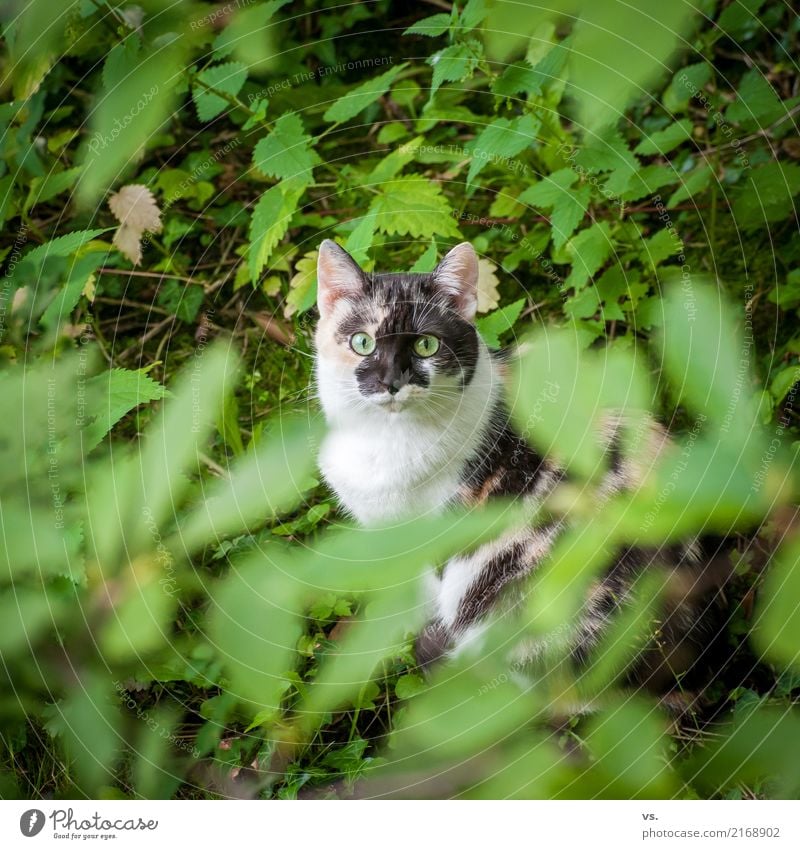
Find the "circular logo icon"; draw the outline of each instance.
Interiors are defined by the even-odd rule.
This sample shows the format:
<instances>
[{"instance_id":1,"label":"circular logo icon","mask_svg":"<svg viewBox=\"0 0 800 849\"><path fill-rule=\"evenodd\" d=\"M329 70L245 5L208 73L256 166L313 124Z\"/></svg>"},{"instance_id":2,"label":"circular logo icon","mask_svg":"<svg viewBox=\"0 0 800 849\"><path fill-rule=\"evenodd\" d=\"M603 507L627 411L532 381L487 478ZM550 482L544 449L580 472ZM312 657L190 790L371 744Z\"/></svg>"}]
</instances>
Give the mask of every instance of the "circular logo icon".
<instances>
[{"instance_id":1,"label":"circular logo icon","mask_svg":"<svg viewBox=\"0 0 800 849\"><path fill-rule=\"evenodd\" d=\"M45 815L41 810L35 809L30 809L22 814L20 818L20 829L23 835L30 837L36 836L43 829L45 822Z\"/></svg>"}]
</instances>

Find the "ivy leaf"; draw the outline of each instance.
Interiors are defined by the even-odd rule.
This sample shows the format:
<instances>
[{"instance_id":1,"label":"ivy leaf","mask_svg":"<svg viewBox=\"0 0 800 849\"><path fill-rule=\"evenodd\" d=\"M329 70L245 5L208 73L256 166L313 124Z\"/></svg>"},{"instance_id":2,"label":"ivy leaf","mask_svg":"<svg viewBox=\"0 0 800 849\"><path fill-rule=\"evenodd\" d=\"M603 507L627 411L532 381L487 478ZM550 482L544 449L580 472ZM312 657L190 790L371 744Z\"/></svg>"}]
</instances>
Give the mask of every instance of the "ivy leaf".
<instances>
[{"instance_id":1,"label":"ivy leaf","mask_svg":"<svg viewBox=\"0 0 800 849\"><path fill-rule=\"evenodd\" d=\"M207 85L232 97L237 96L247 79L247 67L239 62L228 62L207 68L198 74L192 89L192 94L199 121L210 121L224 111L229 106L229 102L223 97L207 89Z\"/></svg>"},{"instance_id":2,"label":"ivy leaf","mask_svg":"<svg viewBox=\"0 0 800 849\"><path fill-rule=\"evenodd\" d=\"M500 337L511 329L519 317L525 304L524 298L504 307L493 311L487 315L477 319L476 326L487 345L492 348L501 348L501 342Z\"/></svg>"},{"instance_id":3,"label":"ivy leaf","mask_svg":"<svg viewBox=\"0 0 800 849\"><path fill-rule=\"evenodd\" d=\"M502 163L522 152L534 142L541 122L532 115L525 114L511 121L504 118L498 118L485 127L477 137L471 149L472 158L467 178L467 186L471 185L477 176L490 161ZM516 163L510 169L516 173Z\"/></svg>"},{"instance_id":4,"label":"ivy leaf","mask_svg":"<svg viewBox=\"0 0 800 849\"><path fill-rule=\"evenodd\" d=\"M379 194L373 199L369 211L375 215L378 231L388 234L408 235L414 238L427 240L437 236L459 238L460 234L450 206L439 185L422 177L409 175L388 181L381 186Z\"/></svg>"},{"instance_id":5,"label":"ivy leaf","mask_svg":"<svg viewBox=\"0 0 800 849\"><path fill-rule=\"evenodd\" d=\"M272 187L263 194L257 203L252 215L250 227L250 242L248 252L248 259L251 283L256 284L264 267L267 263L279 241L286 235L292 217L296 211L305 186L293 182L289 184L283 183Z\"/></svg>"},{"instance_id":6,"label":"ivy leaf","mask_svg":"<svg viewBox=\"0 0 800 849\"><path fill-rule=\"evenodd\" d=\"M469 39L463 42L449 46L429 57L427 61L433 68L431 88L430 94L432 98L444 82L462 82L470 76L477 66L478 60L482 53L481 43L474 39Z\"/></svg>"},{"instance_id":7,"label":"ivy leaf","mask_svg":"<svg viewBox=\"0 0 800 849\"><path fill-rule=\"evenodd\" d=\"M310 183L312 169L322 161L311 145L313 140L305 132L301 119L296 113L290 112L278 117L272 131L258 142L254 149L253 158L254 165L266 176L282 179L300 177Z\"/></svg>"},{"instance_id":8,"label":"ivy leaf","mask_svg":"<svg viewBox=\"0 0 800 849\"><path fill-rule=\"evenodd\" d=\"M137 406L151 401L163 399L166 394L166 388L148 376L145 369L133 370L114 368L86 381L92 388L101 390L101 397L106 400L101 407L98 416L84 429L84 444L88 451L94 448L119 420Z\"/></svg>"},{"instance_id":9,"label":"ivy leaf","mask_svg":"<svg viewBox=\"0 0 800 849\"><path fill-rule=\"evenodd\" d=\"M384 73L367 81L337 100L328 108L323 117L326 121L340 123L350 120L388 91L397 75L407 67L407 62L390 69Z\"/></svg>"},{"instance_id":10,"label":"ivy leaf","mask_svg":"<svg viewBox=\"0 0 800 849\"><path fill-rule=\"evenodd\" d=\"M635 153L642 155L649 155L658 154L663 156L686 141L692 140L692 123L686 118L668 125L665 129L655 132L643 139L635 149Z\"/></svg>"}]
</instances>

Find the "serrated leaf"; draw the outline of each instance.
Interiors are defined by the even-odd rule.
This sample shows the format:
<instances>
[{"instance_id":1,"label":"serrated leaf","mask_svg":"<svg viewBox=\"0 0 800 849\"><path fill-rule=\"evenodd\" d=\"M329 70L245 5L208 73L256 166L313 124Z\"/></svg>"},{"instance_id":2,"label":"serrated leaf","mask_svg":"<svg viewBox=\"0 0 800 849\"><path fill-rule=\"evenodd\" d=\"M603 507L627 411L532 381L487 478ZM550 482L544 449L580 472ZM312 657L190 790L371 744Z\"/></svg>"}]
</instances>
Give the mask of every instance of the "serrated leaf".
<instances>
[{"instance_id":1,"label":"serrated leaf","mask_svg":"<svg viewBox=\"0 0 800 849\"><path fill-rule=\"evenodd\" d=\"M416 34L431 37L435 37L443 34L449 29L451 22L451 15L444 13L437 13L421 20L405 30L403 35L411 35Z\"/></svg>"},{"instance_id":2,"label":"serrated leaf","mask_svg":"<svg viewBox=\"0 0 800 849\"><path fill-rule=\"evenodd\" d=\"M88 451L97 445L118 421L140 404L165 398L166 388L148 376L145 370L130 370L115 368L95 377L91 378L88 382L94 390L98 390L103 401L95 420L87 426L84 432L84 444Z\"/></svg>"},{"instance_id":3,"label":"serrated leaf","mask_svg":"<svg viewBox=\"0 0 800 849\"><path fill-rule=\"evenodd\" d=\"M489 162L499 162L502 166L505 160L509 170L515 170L515 163L508 167L507 160L528 148L535 140L541 122L532 115L525 114L511 121L504 118L495 119L483 129L477 137L471 149L471 161L467 179L468 187Z\"/></svg>"},{"instance_id":4,"label":"serrated leaf","mask_svg":"<svg viewBox=\"0 0 800 849\"><path fill-rule=\"evenodd\" d=\"M611 253L613 246L610 233L610 228L607 222L597 222L590 227L578 233L566 244L566 249L572 258L573 269L565 282L565 287L574 287L576 292L586 284L603 265Z\"/></svg>"},{"instance_id":5,"label":"serrated leaf","mask_svg":"<svg viewBox=\"0 0 800 849\"><path fill-rule=\"evenodd\" d=\"M297 313L303 313L314 304L316 297L316 272L318 251L314 250L307 253L297 261L294 274L290 280L289 286L290 290L286 300L284 314L287 318Z\"/></svg>"},{"instance_id":6,"label":"serrated leaf","mask_svg":"<svg viewBox=\"0 0 800 849\"><path fill-rule=\"evenodd\" d=\"M444 82L462 82L470 76L477 66L479 56L483 54L480 42L474 39L468 40L449 46L429 57L427 61L433 68L431 88L431 99Z\"/></svg>"},{"instance_id":7,"label":"serrated leaf","mask_svg":"<svg viewBox=\"0 0 800 849\"><path fill-rule=\"evenodd\" d=\"M701 192L707 187L711 180L713 175L713 169L709 164L703 163L691 172L683 181L680 187L672 194L667 203L667 207L671 209L684 200L688 199Z\"/></svg>"},{"instance_id":8,"label":"serrated leaf","mask_svg":"<svg viewBox=\"0 0 800 849\"><path fill-rule=\"evenodd\" d=\"M738 225L748 229L763 226L768 222L781 221L794 212L795 206L793 199L800 191L800 166L790 163L770 162L754 170L738 191L733 204L733 212Z\"/></svg>"},{"instance_id":9,"label":"serrated leaf","mask_svg":"<svg viewBox=\"0 0 800 849\"><path fill-rule=\"evenodd\" d=\"M110 197L108 202L110 210L120 224L114 235L113 244L135 265L142 261L141 240L145 232L158 233L162 230L161 213L151 191L145 185L126 185Z\"/></svg>"},{"instance_id":10,"label":"serrated leaf","mask_svg":"<svg viewBox=\"0 0 800 849\"><path fill-rule=\"evenodd\" d=\"M737 100L728 107L725 113L726 120L742 125L757 127L765 127L787 114L787 109L759 68L754 68L743 75L737 87Z\"/></svg>"},{"instance_id":11,"label":"serrated leaf","mask_svg":"<svg viewBox=\"0 0 800 849\"><path fill-rule=\"evenodd\" d=\"M210 121L228 108L230 104L226 98L209 90L209 87L232 97L237 96L247 79L247 67L239 62L228 62L209 67L199 73L192 88L192 94L199 121Z\"/></svg>"},{"instance_id":12,"label":"serrated leaf","mask_svg":"<svg viewBox=\"0 0 800 849\"><path fill-rule=\"evenodd\" d=\"M287 232L292 217L296 211L305 186L289 185L280 184L266 190L257 203L252 214L249 235L248 262L251 282L257 283L264 266L268 263L274 249Z\"/></svg>"},{"instance_id":13,"label":"serrated leaf","mask_svg":"<svg viewBox=\"0 0 800 849\"><path fill-rule=\"evenodd\" d=\"M279 179L301 178L307 182L312 182L311 170L322 161L311 145L313 140L306 133L300 118L296 113L289 112L277 119L271 132L257 143L253 155L254 166L265 175Z\"/></svg>"},{"instance_id":14,"label":"serrated leaf","mask_svg":"<svg viewBox=\"0 0 800 849\"><path fill-rule=\"evenodd\" d=\"M635 149L635 153L642 155L664 155L692 138L692 123L687 119L682 119L659 131L655 132L643 139Z\"/></svg>"},{"instance_id":15,"label":"serrated leaf","mask_svg":"<svg viewBox=\"0 0 800 849\"><path fill-rule=\"evenodd\" d=\"M554 248L559 249L572 234L584 216L589 203L590 191L588 186L572 187L578 175L569 167L558 171L526 190L520 195L519 200L537 207L552 207L551 223Z\"/></svg>"},{"instance_id":16,"label":"serrated leaf","mask_svg":"<svg viewBox=\"0 0 800 849\"><path fill-rule=\"evenodd\" d=\"M340 98L329 107L323 117L326 121L340 123L350 120L388 91L397 75L407 67L407 63L403 63L369 80Z\"/></svg>"},{"instance_id":17,"label":"serrated leaf","mask_svg":"<svg viewBox=\"0 0 800 849\"><path fill-rule=\"evenodd\" d=\"M75 231L59 237L35 248L25 255L24 262L40 263L51 257L66 257L78 250L81 246L112 228L102 228L89 230Z\"/></svg>"},{"instance_id":18,"label":"serrated leaf","mask_svg":"<svg viewBox=\"0 0 800 849\"><path fill-rule=\"evenodd\" d=\"M379 194L373 199L369 211L375 215L378 230L387 234L408 235L415 238L428 240L436 236L441 236L457 238L460 236L452 211L438 184L418 176L408 176L389 181L381 186Z\"/></svg>"},{"instance_id":19,"label":"serrated leaf","mask_svg":"<svg viewBox=\"0 0 800 849\"><path fill-rule=\"evenodd\" d=\"M481 335L488 346L494 348L501 348L501 336L512 328L519 317L525 304L524 298L496 310L476 320L476 325Z\"/></svg>"}]
</instances>

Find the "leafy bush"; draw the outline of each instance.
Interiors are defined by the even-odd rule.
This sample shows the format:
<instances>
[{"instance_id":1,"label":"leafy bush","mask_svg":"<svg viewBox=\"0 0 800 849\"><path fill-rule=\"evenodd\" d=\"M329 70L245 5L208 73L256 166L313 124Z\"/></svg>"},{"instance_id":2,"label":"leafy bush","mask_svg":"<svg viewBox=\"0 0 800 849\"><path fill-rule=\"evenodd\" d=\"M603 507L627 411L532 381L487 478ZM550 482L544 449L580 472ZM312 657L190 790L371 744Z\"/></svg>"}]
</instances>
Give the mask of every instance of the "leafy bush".
<instances>
[{"instance_id":1,"label":"leafy bush","mask_svg":"<svg viewBox=\"0 0 800 849\"><path fill-rule=\"evenodd\" d=\"M387 1L320 10L301 3L63 3L51 27L52 3L13 3L6 17L0 217L6 230L0 300L2 507L0 637L3 665L0 796L295 796L303 794L508 797L679 797L797 794L800 572L793 505L800 265L795 198L800 191L794 86L799 20L784 4L700 1L693 4L553 3L550 11L472 0L443 13ZM576 475L541 507L546 516L579 516L535 578L521 620L496 622L481 655L465 655L422 678L412 650L423 569L531 517L511 502L386 530L359 530L337 520L331 494L314 478L314 447L322 425L308 391L317 243L335 236L366 268L431 269L447 244L468 237L481 255L479 330L492 346L527 339L509 385L519 428L538 448L557 455ZM631 543L659 544L711 533L728 539L726 658L696 712L676 722L652 697L625 688L625 672L658 623L675 585L661 572L646 578L584 669L571 666L557 638L614 552ZM614 494L598 506L597 477L604 464L588 435L609 406L626 412L632 436L648 411L672 425L677 441L634 492ZM535 679L522 674L508 648L524 637L537 637L551 647Z\"/></svg>"}]
</instances>

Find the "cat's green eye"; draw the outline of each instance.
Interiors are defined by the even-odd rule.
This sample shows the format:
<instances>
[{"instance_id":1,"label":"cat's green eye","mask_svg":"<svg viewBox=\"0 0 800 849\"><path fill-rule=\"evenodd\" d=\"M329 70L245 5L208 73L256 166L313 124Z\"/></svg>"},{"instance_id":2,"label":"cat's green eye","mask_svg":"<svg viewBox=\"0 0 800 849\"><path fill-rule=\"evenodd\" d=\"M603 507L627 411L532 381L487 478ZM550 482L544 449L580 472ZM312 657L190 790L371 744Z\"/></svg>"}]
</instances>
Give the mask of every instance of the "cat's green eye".
<instances>
[{"instance_id":1,"label":"cat's green eye","mask_svg":"<svg viewBox=\"0 0 800 849\"><path fill-rule=\"evenodd\" d=\"M361 356L367 356L375 350L376 344L375 340L369 335L363 332L354 333L350 338L350 346L354 352Z\"/></svg>"},{"instance_id":2,"label":"cat's green eye","mask_svg":"<svg viewBox=\"0 0 800 849\"><path fill-rule=\"evenodd\" d=\"M424 335L417 338L413 345L414 353L419 356L425 358L433 356L439 350L440 344L438 337L430 335Z\"/></svg>"}]
</instances>

